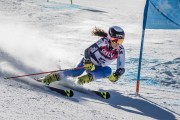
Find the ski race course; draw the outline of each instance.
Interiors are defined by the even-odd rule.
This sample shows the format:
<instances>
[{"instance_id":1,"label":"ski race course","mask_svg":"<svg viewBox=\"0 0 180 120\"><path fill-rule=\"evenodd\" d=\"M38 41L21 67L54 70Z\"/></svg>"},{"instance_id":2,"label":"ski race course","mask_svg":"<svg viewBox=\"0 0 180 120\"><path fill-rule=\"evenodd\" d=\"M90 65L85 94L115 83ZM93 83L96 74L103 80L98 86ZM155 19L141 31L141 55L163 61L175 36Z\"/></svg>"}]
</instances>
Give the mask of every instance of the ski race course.
<instances>
[{"instance_id":1,"label":"ski race course","mask_svg":"<svg viewBox=\"0 0 180 120\"><path fill-rule=\"evenodd\" d=\"M143 14L145 0L115 0L111 1L107 0L74 0L72 6L68 0L53 0L48 2L44 0L0 0L0 93L0 120L180 120L180 40L180 30L147 30L145 38L141 75L140 96L136 96L136 84L141 37ZM123 44L126 51L126 72L117 83L112 83L107 79L100 79L81 86L76 86L73 82L78 78L69 78L60 82L54 82L48 87L33 79L44 76L42 74L38 75L11 79L3 79L6 77L37 73L47 71L73 68L80 60L85 49L93 43L97 41L99 38L91 35L92 29L96 26L105 30L114 25L120 26L125 30L126 36ZM116 67L115 63L109 65L114 71ZM97 91L109 92L96 95ZM73 91L64 91L69 89Z\"/></svg>"}]
</instances>

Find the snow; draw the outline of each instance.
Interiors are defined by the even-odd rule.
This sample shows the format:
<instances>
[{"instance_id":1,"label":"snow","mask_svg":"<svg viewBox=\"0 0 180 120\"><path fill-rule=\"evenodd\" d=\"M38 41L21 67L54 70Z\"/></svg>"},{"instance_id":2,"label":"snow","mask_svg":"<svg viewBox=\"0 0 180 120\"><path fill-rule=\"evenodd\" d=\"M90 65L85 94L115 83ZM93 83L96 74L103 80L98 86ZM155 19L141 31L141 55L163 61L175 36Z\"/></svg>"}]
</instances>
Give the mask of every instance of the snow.
<instances>
[{"instance_id":1,"label":"snow","mask_svg":"<svg viewBox=\"0 0 180 120\"><path fill-rule=\"evenodd\" d=\"M140 94L138 97L135 93L138 62L141 34L143 12L145 0L115 0L111 1L107 0L75 0L71 6L70 1L64 0L50 0L50 3L45 0L1 0L0 3L0 92L0 120L28 120L32 119L37 120L60 120L115 120L152 120L156 119L163 120L176 120L180 119L180 43L180 30L147 30L145 38L141 76ZM91 30L96 26L106 30L113 25L118 25L125 29L126 37L123 45L126 49L126 72L117 83L112 83L106 79L97 80L82 87L95 90L107 90L111 93L111 98L107 100L77 91L74 91L74 96L71 98L65 97L54 92L34 81L33 78L42 76L25 77L20 79L5 80L4 77L18 75L47 71L51 70L73 68L82 56L84 49L99 39L91 35ZM56 82L50 86L58 87L62 87ZM110 66L115 69L114 63Z\"/></svg>"}]
</instances>

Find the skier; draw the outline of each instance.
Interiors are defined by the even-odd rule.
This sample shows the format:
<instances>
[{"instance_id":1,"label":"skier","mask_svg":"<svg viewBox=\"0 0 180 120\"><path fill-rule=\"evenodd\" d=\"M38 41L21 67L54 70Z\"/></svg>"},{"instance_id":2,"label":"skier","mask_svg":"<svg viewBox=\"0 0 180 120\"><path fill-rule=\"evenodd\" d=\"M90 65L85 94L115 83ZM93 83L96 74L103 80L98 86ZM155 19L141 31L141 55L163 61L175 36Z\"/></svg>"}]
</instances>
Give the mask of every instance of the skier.
<instances>
[{"instance_id":1,"label":"skier","mask_svg":"<svg viewBox=\"0 0 180 120\"><path fill-rule=\"evenodd\" d=\"M42 82L48 85L52 82L61 80L64 77L70 76L75 77L79 76L77 82L78 84L83 85L84 83L88 83L94 80L102 78L107 78L112 82L116 82L125 71L125 52L124 48L122 44L124 40L125 36L124 30L121 27L117 26L113 26L109 28L108 33L104 32L104 30L95 27L95 28L92 32L93 35L102 37L97 41L97 42L93 44L84 51L84 56L76 67L83 67L82 69L74 70L69 70L61 72L58 72L52 73L44 77L41 81ZM117 67L116 71L112 73L112 70L108 65L114 61L115 60L117 60ZM80 76L85 70L87 74Z\"/></svg>"}]
</instances>

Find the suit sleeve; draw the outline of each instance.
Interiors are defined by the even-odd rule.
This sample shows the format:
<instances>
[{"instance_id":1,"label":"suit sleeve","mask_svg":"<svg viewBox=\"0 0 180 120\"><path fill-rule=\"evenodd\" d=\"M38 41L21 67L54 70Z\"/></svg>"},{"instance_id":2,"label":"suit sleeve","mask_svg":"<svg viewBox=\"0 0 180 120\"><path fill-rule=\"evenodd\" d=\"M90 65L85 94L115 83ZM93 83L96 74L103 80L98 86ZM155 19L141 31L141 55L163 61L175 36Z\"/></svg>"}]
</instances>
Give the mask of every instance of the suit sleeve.
<instances>
[{"instance_id":1,"label":"suit sleeve","mask_svg":"<svg viewBox=\"0 0 180 120\"><path fill-rule=\"evenodd\" d=\"M125 70L125 50L123 47L119 52L119 54L117 60L117 69L115 73L115 74L120 75L124 74Z\"/></svg>"},{"instance_id":2,"label":"suit sleeve","mask_svg":"<svg viewBox=\"0 0 180 120\"><path fill-rule=\"evenodd\" d=\"M90 59L91 55L91 53L93 53L98 50L99 46L103 41L101 38L100 40L99 40L95 43L91 45L91 46L86 49L85 48L84 55L85 59Z\"/></svg>"}]
</instances>

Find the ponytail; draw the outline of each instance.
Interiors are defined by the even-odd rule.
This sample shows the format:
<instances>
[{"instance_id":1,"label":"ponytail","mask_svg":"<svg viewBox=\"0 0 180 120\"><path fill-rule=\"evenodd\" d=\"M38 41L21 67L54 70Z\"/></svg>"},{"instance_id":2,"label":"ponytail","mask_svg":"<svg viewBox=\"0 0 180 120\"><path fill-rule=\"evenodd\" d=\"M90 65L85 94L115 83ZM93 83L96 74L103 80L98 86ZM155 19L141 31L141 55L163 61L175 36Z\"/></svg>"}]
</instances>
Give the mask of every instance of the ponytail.
<instances>
[{"instance_id":1,"label":"ponytail","mask_svg":"<svg viewBox=\"0 0 180 120\"><path fill-rule=\"evenodd\" d=\"M92 35L102 37L107 37L107 33L103 30L99 28L95 27L92 31L92 33L91 31Z\"/></svg>"}]
</instances>

